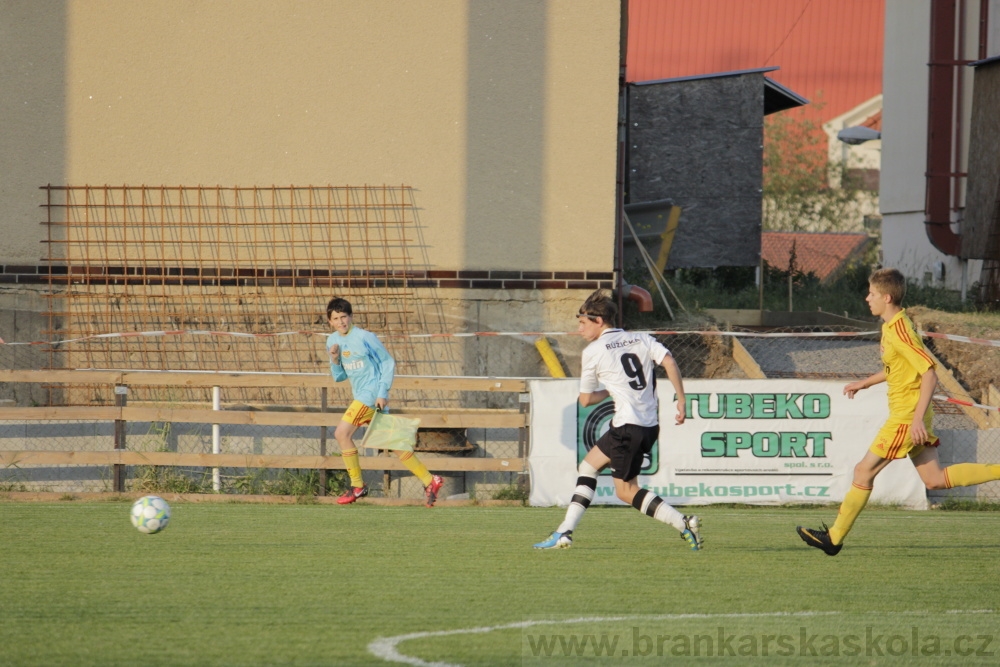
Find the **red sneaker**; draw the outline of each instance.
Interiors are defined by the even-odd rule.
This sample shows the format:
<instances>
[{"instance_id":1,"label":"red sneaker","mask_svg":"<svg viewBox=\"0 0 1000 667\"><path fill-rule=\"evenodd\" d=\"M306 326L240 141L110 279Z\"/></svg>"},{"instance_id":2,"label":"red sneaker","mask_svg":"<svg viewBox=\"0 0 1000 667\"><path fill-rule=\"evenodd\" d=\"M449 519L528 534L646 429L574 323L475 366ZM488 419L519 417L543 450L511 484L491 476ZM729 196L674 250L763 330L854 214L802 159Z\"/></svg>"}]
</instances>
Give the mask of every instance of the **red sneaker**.
<instances>
[{"instance_id":1,"label":"red sneaker","mask_svg":"<svg viewBox=\"0 0 1000 667\"><path fill-rule=\"evenodd\" d=\"M353 503L358 499L368 495L368 488L366 485L361 487L353 487L348 489L345 493L338 497L337 503L343 505Z\"/></svg>"},{"instance_id":2,"label":"red sneaker","mask_svg":"<svg viewBox=\"0 0 1000 667\"><path fill-rule=\"evenodd\" d=\"M438 475L433 475L431 483L425 487L426 506L433 507L436 501L438 493L442 486L444 481L443 478Z\"/></svg>"}]
</instances>

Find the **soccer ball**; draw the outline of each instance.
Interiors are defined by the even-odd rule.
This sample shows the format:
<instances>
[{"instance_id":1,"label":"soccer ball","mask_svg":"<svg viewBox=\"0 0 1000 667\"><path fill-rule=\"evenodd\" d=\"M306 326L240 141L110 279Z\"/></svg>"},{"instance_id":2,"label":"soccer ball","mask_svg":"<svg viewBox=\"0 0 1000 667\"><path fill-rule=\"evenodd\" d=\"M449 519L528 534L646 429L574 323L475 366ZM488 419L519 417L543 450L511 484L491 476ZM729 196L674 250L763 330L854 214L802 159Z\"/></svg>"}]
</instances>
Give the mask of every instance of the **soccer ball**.
<instances>
[{"instance_id":1,"label":"soccer ball","mask_svg":"<svg viewBox=\"0 0 1000 667\"><path fill-rule=\"evenodd\" d=\"M132 505L130 516L133 526L142 533L151 534L158 533L166 527L170 518L170 508L166 501L156 495L149 495L139 499Z\"/></svg>"}]
</instances>

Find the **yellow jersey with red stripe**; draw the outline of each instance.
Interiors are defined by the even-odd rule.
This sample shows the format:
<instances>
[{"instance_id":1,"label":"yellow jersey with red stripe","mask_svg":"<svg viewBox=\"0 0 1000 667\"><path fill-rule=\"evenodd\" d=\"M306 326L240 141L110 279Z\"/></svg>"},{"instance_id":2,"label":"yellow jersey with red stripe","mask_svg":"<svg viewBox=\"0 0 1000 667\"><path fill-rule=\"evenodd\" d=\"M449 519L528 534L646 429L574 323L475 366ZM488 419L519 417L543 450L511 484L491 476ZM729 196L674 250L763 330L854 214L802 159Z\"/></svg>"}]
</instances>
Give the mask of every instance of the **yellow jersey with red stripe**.
<instances>
[{"instance_id":1,"label":"yellow jersey with red stripe","mask_svg":"<svg viewBox=\"0 0 1000 667\"><path fill-rule=\"evenodd\" d=\"M890 420L912 421L920 393L921 376L935 365L933 359L928 353L905 310L901 310L890 320L883 324L880 349L888 390ZM932 407L928 406L927 415L932 414Z\"/></svg>"}]
</instances>

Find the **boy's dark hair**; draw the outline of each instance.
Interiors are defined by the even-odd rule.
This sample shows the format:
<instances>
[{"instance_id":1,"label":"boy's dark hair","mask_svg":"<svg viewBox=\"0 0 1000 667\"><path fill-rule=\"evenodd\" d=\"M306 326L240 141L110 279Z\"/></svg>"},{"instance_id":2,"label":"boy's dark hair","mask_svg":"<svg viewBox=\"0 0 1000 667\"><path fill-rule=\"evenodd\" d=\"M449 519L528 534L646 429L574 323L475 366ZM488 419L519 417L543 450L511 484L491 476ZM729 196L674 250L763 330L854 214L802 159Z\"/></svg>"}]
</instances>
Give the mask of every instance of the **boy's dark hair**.
<instances>
[{"instance_id":1,"label":"boy's dark hair","mask_svg":"<svg viewBox=\"0 0 1000 667\"><path fill-rule=\"evenodd\" d=\"M344 298L334 297L329 302L327 306L327 320L335 312L344 313L349 316L353 316L352 307L351 303Z\"/></svg>"},{"instance_id":2,"label":"boy's dark hair","mask_svg":"<svg viewBox=\"0 0 1000 667\"><path fill-rule=\"evenodd\" d=\"M597 317L601 317L606 325L613 325L617 315L617 306L613 299L612 295L607 291L599 288L588 297L578 311L578 316L586 316L592 320Z\"/></svg>"},{"instance_id":3,"label":"boy's dark hair","mask_svg":"<svg viewBox=\"0 0 1000 667\"><path fill-rule=\"evenodd\" d=\"M876 288L880 293L889 295L894 305L900 305L905 295L906 289L906 281L904 276L899 270L892 268L883 268L873 272L869 278L869 282L871 286Z\"/></svg>"}]
</instances>

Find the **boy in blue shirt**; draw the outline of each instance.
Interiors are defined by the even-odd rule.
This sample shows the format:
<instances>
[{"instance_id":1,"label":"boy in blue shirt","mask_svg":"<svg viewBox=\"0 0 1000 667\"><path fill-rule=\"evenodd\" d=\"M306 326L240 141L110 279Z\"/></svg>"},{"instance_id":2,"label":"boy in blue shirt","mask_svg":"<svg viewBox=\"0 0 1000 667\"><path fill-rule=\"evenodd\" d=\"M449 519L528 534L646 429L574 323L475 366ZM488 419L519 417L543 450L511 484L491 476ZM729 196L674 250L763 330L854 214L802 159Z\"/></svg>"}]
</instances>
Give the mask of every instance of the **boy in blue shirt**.
<instances>
[{"instance_id":1,"label":"boy in blue shirt","mask_svg":"<svg viewBox=\"0 0 1000 667\"><path fill-rule=\"evenodd\" d=\"M342 298L332 298L327 307L328 322L334 330L327 338L326 345L331 360L330 367L335 381L351 380L353 400L335 431L335 437L340 445L341 453L351 480L351 488L338 498L338 504L349 504L367 495L368 489L362 479L358 452L352 436L360 426L370 423L376 410L385 410L388 403L388 393L394 378L395 362L376 335L353 324L353 311L350 302ZM412 452L396 452L404 464L425 486L426 505L431 508L444 481L440 476L431 474Z\"/></svg>"}]
</instances>

